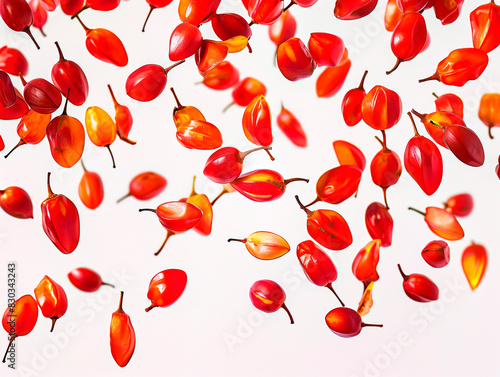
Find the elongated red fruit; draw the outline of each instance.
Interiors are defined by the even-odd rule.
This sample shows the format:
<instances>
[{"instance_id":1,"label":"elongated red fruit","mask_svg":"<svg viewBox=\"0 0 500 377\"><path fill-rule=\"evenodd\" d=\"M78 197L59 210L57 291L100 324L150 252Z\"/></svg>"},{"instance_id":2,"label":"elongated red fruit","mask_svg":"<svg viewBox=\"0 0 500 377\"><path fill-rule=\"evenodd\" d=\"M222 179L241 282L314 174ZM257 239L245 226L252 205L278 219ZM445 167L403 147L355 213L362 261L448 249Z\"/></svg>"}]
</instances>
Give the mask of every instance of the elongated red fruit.
<instances>
[{"instance_id":1,"label":"elongated red fruit","mask_svg":"<svg viewBox=\"0 0 500 377\"><path fill-rule=\"evenodd\" d=\"M385 73L389 74L396 70L400 63L411 60L417 56L423 49L426 43L427 37L427 29L424 17L419 13L408 13L403 16L394 29L391 40L391 48L393 53L396 57L397 61L395 65L391 70Z\"/></svg>"},{"instance_id":2,"label":"elongated red fruit","mask_svg":"<svg viewBox=\"0 0 500 377\"><path fill-rule=\"evenodd\" d=\"M280 113L278 114L277 121L278 126L293 144L299 147L303 148L307 146L307 137L303 128L300 122L293 113L282 105Z\"/></svg>"},{"instance_id":3,"label":"elongated red fruit","mask_svg":"<svg viewBox=\"0 0 500 377\"><path fill-rule=\"evenodd\" d=\"M373 239L380 239L382 247L387 247L392 244L392 240L393 228L394 224L393 219L386 207L386 206L378 202L372 202L367 208L365 214L365 222L368 232Z\"/></svg>"},{"instance_id":4,"label":"elongated red fruit","mask_svg":"<svg viewBox=\"0 0 500 377\"><path fill-rule=\"evenodd\" d=\"M300 243L297 247L296 251L298 259L304 272L309 280L310 281L317 286L326 287L333 292L343 307L344 304L335 291L332 286L332 284L337 278L338 274L335 265L327 253L322 250L321 247L316 244L311 240L307 240Z\"/></svg>"},{"instance_id":5,"label":"elongated red fruit","mask_svg":"<svg viewBox=\"0 0 500 377\"><path fill-rule=\"evenodd\" d=\"M434 74L427 78L419 80L419 82L434 80L439 81L446 85L461 86L465 85L468 81L477 79L483 72L488 64L489 60L488 56L484 51L474 48L464 48L454 50L444 59L440 61Z\"/></svg>"},{"instance_id":6,"label":"elongated red fruit","mask_svg":"<svg viewBox=\"0 0 500 377\"><path fill-rule=\"evenodd\" d=\"M280 173L269 169L259 169L243 174L237 179L230 183L233 188L249 199L258 202L265 202L279 199L284 193L288 183L296 181L308 181L307 179L299 178L284 179Z\"/></svg>"},{"instance_id":7,"label":"elongated red fruit","mask_svg":"<svg viewBox=\"0 0 500 377\"><path fill-rule=\"evenodd\" d=\"M277 63L278 67L285 78L291 81L295 81L309 77L312 75L317 66L316 62L313 59L308 49L305 45L299 38L294 37L279 45L277 52Z\"/></svg>"},{"instance_id":8,"label":"elongated red fruit","mask_svg":"<svg viewBox=\"0 0 500 377\"><path fill-rule=\"evenodd\" d=\"M428 243L424 248L421 253L423 259L431 266L437 268L441 268L445 266L449 263L450 259L450 249L447 243L440 240L436 240Z\"/></svg>"},{"instance_id":9,"label":"elongated red fruit","mask_svg":"<svg viewBox=\"0 0 500 377\"><path fill-rule=\"evenodd\" d=\"M68 278L73 285L77 288L83 291L88 292L92 292L96 291L103 285L110 286L114 288L114 285L107 283L102 281L101 276L96 272L88 268L82 267L73 270L68 273Z\"/></svg>"},{"instance_id":10,"label":"elongated red fruit","mask_svg":"<svg viewBox=\"0 0 500 377\"><path fill-rule=\"evenodd\" d=\"M470 166L476 167L483 166L485 159L485 155L483 146L481 141L475 132L471 129L467 127L459 125L451 125L445 128L444 139L445 144L460 161Z\"/></svg>"},{"instance_id":11,"label":"elongated red fruit","mask_svg":"<svg viewBox=\"0 0 500 377\"><path fill-rule=\"evenodd\" d=\"M403 278L403 288L407 296L413 300L419 302L428 302L437 300L439 297L439 288L427 277L421 274L415 273L409 275L405 275L400 265L398 264L399 270Z\"/></svg>"},{"instance_id":12,"label":"elongated red fruit","mask_svg":"<svg viewBox=\"0 0 500 377\"><path fill-rule=\"evenodd\" d=\"M441 155L436 145L430 140L420 135L417 130L412 115L408 112L414 128L415 136L409 140L405 150L404 159L404 164L407 171L427 195L432 195L439 187L442 179L443 171L443 164Z\"/></svg>"},{"instance_id":13,"label":"elongated red fruit","mask_svg":"<svg viewBox=\"0 0 500 377\"><path fill-rule=\"evenodd\" d=\"M17 49L8 47L9 46L4 46L0 48L0 68L10 74L16 76L20 74L26 76L28 73L29 64L22 52Z\"/></svg>"},{"instance_id":14,"label":"elongated red fruit","mask_svg":"<svg viewBox=\"0 0 500 377\"><path fill-rule=\"evenodd\" d=\"M346 338L353 337L359 334L364 327L384 327L380 324L367 324L362 322L361 315L356 311L347 307L339 307L329 311L325 317L326 323L330 330L338 336Z\"/></svg>"},{"instance_id":15,"label":"elongated red fruit","mask_svg":"<svg viewBox=\"0 0 500 377\"><path fill-rule=\"evenodd\" d=\"M61 194L54 194L51 189L50 184L50 173L48 173L48 183L47 181L49 196L41 203L42 217L42 223L45 233L58 249L64 254L70 254L75 250L79 242L80 232L80 221L78 211L73 202L65 196Z\"/></svg>"},{"instance_id":16,"label":"elongated red fruit","mask_svg":"<svg viewBox=\"0 0 500 377\"><path fill-rule=\"evenodd\" d=\"M306 212L307 218L306 224L308 233L316 242L330 250L342 250L351 245L353 240L351 231L346 221L340 214L335 211L322 209L313 211L306 208L300 201L297 195L295 197L301 209Z\"/></svg>"},{"instance_id":17,"label":"elongated red fruit","mask_svg":"<svg viewBox=\"0 0 500 377\"><path fill-rule=\"evenodd\" d=\"M85 26L78 16L76 17L84 29L86 34L86 47L90 54L102 61L121 67L128 65L128 55L123 44L117 35L109 30L102 28L91 29Z\"/></svg>"},{"instance_id":18,"label":"elongated red fruit","mask_svg":"<svg viewBox=\"0 0 500 377\"><path fill-rule=\"evenodd\" d=\"M294 322L293 318L285 303L286 295L282 287L274 281L265 279L267 280L260 280L255 282L250 288L249 296L252 303L256 308L267 313L271 313L283 308L287 313L290 319L292 325Z\"/></svg>"},{"instance_id":19,"label":"elongated red fruit","mask_svg":"<svg viewBox=\"0 0 500 377\"><path fill-rule=\"evenodd\" d=\"M203 39L201 33L198 28L187 22L183 22L176 27L171 34L169 48L169 59L172 61L180 61L194 55L201 45Z\"/></svg>"},{"instance_id":20,"label":"elongated red fruit","mask_svg":"<svg viewBox=\"0 0 500 377\"><path fill-rule=\"evenodd\" d=\"M69 95L69 101L76 106L81 106L87 99L89 92L89 85L85 74L81 67L76 63L70 60L65 59L57 41L55 43L59 53L59 61L52 67L51 74L52 81L57 88L65 95L68 93L68 89L71 88Z\"/></svg>"},{"instance_id":21,"label":"elongated red fruit","mask_svg":"<svg viewBox=\"0 0 500 377\"><path fill-rule=\"evenodd\" d=\"M135 350L136 340L135 331L132 325L130 317L122 310L123 297L124 293L122 290L118 308L112 315L110 329L110 345L112 357L120 367L125 367L130 360Z\"/></svg>"},{"instance_id":22,"label":"elongated red fruit","mask_svg":"<svg viewBox=\"0 0 500 377\"><path fill-rule=\"evenodd\" d=\"M375 8L377 4L378 0L337 0L335 4L334 11L334 16L339 19L344 20L354 20L365 17L372 12Z\"/></svg>"},{"instance_id":23,"label":"elongated red fruit","mask_svg":"<svg viewBox=\"0 0 500 377\"><path fill-rule=\"evenodd\" d=\"M362 114L362 104L363 100L366 95L365 90L363 86L368 71L365 71L361 80L360 85L356 88L349 90L344 96L341 107L342 114L346 125L351 127L359 123L363 119Z\"/></svg>"},{"instance_id":24,"label":"elongated red fruit","mask_svg":"<svg viewBox=\"0 0 500 377\"><path fill-rule=\"evenodd\" d=\"M0 190L0 206L5 212L14 217L22 219L33 218L33 207L31 199L28 193L23 189L19 187L15 186L10 186L3 190Z\"/></svg>"},{"instance_id":25,"label":"elongated red fruit","mask_svg":"<svg viewBox=\"0 0 500 377\"><path fill-rule=\"evenodd\" d=\"M150 282L148 290L147 297L151 301L151 305L144 310L147 312L156 307L168 307L178 300L184 291L187 283L187 275L183 270L177 269L167 269L156 274Z\"/></svg>"},{"instance_id":26,"label":"elongated red fruit","mask_svg":"<svg viewBox=\"0 0 500 377\"><path fill-rule=\"evenodd\" d=\"M237 149L233 147L223 147L214 152L207 160L203 172L208 178L217 183L222 184L230 183L237 179L241 174L243 166L243 159L249 154L255 151L265 149L271 149L271 147L261 147L250 150L249 151L241 152Z\"/></svg>"}]
</instances>

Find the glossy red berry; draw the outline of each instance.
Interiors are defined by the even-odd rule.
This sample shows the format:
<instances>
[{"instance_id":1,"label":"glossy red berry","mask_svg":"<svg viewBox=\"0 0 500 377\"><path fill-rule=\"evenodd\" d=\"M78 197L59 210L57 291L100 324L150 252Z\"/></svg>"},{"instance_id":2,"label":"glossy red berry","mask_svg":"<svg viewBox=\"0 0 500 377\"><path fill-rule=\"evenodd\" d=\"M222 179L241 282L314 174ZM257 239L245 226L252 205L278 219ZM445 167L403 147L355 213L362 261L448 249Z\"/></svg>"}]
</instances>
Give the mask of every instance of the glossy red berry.
<instances>
[{"instance_id":1,"label":"glossy red berry","mask_svg":"<svg viewBox=\"0 0 500 377\"><path fill-rule=\"evenodd\" d=\"M467 193L460 194L454 195L447 200L444 204L444 208L455 216L462 217L468 216L472 212L474 205L473 197Z\"/></svg>"},{"instance_id":2,"label":"glossy red berry","mask_svg":"<svg viewBox=\"0 0 500 377\"><path fill-rule=\"evenodd\" d=\"M73 285L77 288L83 291L88 292L93 292L98 290L102 285L114 287L114 285L104 282L99 274L93 270L84 267L80 267L72 270L68 274L68 278Z\"/></svg>"},{"instance_id":3,"label":"glossy red berry","mask_svg":"<svg viewBox=\"0 0 500 377\"><path fill-rule=\"evenodd\" d=\"M23 189L19 187L15 186L11 186L0 191L0 206L5 212L14 217L22 219L33 218L33 207L31 199L28 193Z\"/></svg>"},{"instance_id":4,"label":"glossy red berry","mask_svg":"<svg viewBox=\"0 0 500 377\"><path fill-rule=\"evenodd\" d=\"M421 253L423 259L432 267L441 268L445 266L449 263L450 259L450 249L448 245L445 241L437 240L428 243L423 249Z\"/></svg>"},{"instance_id":5,"label":"glossy red berry","mask_svg":"<svg viewBox=\"0 0 500 377\"><path fill-rule=\"evenodd\" d=\"M332 291L340 302L342 306L345 306L331 285L337 278L337 270L333 262L326 252L325 252L317 245L312 241L308 240L300 243L297 247L297 258L298 258L302 268L308 279L314 284L318 286L326 287Z\"/></svg>"},{"instance_id":6,"label":"glossy red berry","mask_svg":"<svg viewBox=\"0 0 500 377\"><path fill-rule=\"evenodd\" d=\"M399 270L403 278L403 288L407 296L413 300L419 302L428 302L437 300L439 297L439 288L427 277L421 274L415 273L409 275L405 275L400 265L398 264Z\"/></svg>"},{"instance_id":7,"label":"glossy red berry","mask_svg":"<svg viewBox=\"0 0 500 377\"><path fill-rule=\"evenodd\" d=\"M277 64L279 69L285 78L291 81L301 80L311 76L316 68L317 65L308 49L305 45L299 38L294 37L279 45L277 52Z\"/></svg>"},{"instance_id":8,"label":"glossy red berry","mask_svg":"<svg viewBox=\"0 0 500 377\"><path fill-rule=\"evenodd\" d=\"M382 247L386 247L391 246L392 242L393 229L394 223L393 219L385 205L378 202L372 202L367 208L365 214L365 222L368 232L373 239L380 239Z\"/></svg>"},{"instance_id":9,"label":"glossy red berry","mask_svg":"<svg viewBox=\"0 0 500 377\"><path fill-rule=\"evenodd\" d=\"M285 310L289 316L292 325L294 322L293 317L285 304L286 294L280 285L273 281L268 279L256 281L250 288L249 295L252 303L256 308L267 313L271 313L276 311L281 308Z\"/></svg>"},{"instance_id":10,"label":"glossy red berry","mask_svg":"<svg viewBox=\"0 0 500 377\"><path fill-rule=\"evenodd\" d=\"M362 320L360 314L356 311L350 308L346 307L339 307L329 311L325 317L326 323L330 330L337 335L341 337L347 338L352 337L358 335L361 331L363 327L382 327L382 325L365 324Z\"/></svg>"},{"instance_id":11,"label":"glossy red berry","mask_svg":"<svg viewBox=\"0 0 500 377\"><path fill-rule=\"evenodd\" d=\"M249 154L255 151L265 149L271 149L271 147L261 147L242 152L233 147L223 147L214 152L208 159L203 170L204 175L213 181L220 184L230 183L237 179L241 174L243 166L243 159Z\"/></svg>"},{"instance_id":12,"label":"glossy red berry","mask_svg":"<svg viewBox=\"0 0 500 377\"><path fill-rule=\"evenodd\" d=\"M443 163L441 155L436 145L430 140L424 137L419 134L412 116L408 112L416 135L409 140L405 149L404 160L405 169L427 195L432 195L439 187L442 181L443 169Z\"/></svg>"},{"instance_id":13,"label":"glossy red berry","mask_svg":"<svg viewBox=\"0 0 500 377\"><path fill-rule=\"evenodd\" d=\"M167 269L156 274L150 282L148 290L147 297L151 301L151 305L144 310L147 312L156 307L168 307L178 300L184 291L187 283L187 275L183 270L177 269Z\"/></svg>"}]
</instances>

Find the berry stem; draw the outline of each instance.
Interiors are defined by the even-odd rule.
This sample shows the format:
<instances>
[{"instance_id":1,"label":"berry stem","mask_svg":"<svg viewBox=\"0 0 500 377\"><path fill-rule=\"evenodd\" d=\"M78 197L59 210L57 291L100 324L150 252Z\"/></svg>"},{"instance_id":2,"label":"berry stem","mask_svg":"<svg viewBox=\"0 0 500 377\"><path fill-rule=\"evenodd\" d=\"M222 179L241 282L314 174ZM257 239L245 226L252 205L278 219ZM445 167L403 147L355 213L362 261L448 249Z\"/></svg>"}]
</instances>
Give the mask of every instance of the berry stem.
<instances>
[{"instance_id":1,"label":"berry stem","mask_svg":"<svg viewBox=\"0 0 500 377\"><path fill-rule=\"evenodd\" d=\"M57 322L58 317L51 317L52 323L51 327L50 332L53 332L53 330L55 326L56 320Z\"/></svg>"},{"instance_id":2,"label":"berry stem","mask_svg":"<svg viewBox=\"0 0 500 377\"><path fill-rule=\"evenodd\" d=\"M118 128L117 130L117 134L120 139L125 142L129 144L133 145L137 144L137 142L132 140L125 136L123 136L119 130Z\"/></svg>"},{"instance_id":3,"label":"berry stem","mask_svg":"<svg viewBox=\"0 0 500 377\"><path fill-rule=\"evenodd\" d=\"M84 5L81 9L71 16L71 19L74 19L76 17L78 19L79 19L78 15L85 10L89 8L89 6L88 5Z\"/></svg>"},{"instance_id":4,"label":"berry stem","mask_svg":"<svg viewBox=\"0 0 500 377\"><path fill-rule=\"evenodd\" d=\"M433 75L423 79L421 79L417 82L421 83L423 82L435 80L440 81L440 76L438 72L437 72L433 74Z\"/></svg>"},{"instance_id":5,"label":"berry stem","mask_svg":"<svg viewBox=\"0 0 500 377\"><path fill-rule=\"evenodd\" d=\"M143 25L142 32L145 32L146 25L148 21L153 10L157 8L155 7L151 5L150 4L150 9L148 13L144 23Z\"/></svg>"},{"instance_id":6,"label":"berry stem","mask_svg":"<svg viewBox=\"0 0 500 377\"><path fill-rule=\"evenodd\" d=\"M383 327L383 324L369 324L362 322L361 327Z\"/></svg>"},{"instance_id":7,"label":"berry stem","mask_svg":"<svg viewBox=\"0 0 500 377\"><path fill-rule=\"evenodd\" d=\"M270 152L269 149L265 149L266 153L267 153L271 160L272 161L276 160L275 159Z\"/></svg>"},{"instance_id":8,"label":"berry stem","mask_svg":"<svg viewBox=\"0 0 500 377\"><path fill-rule=\"evenodd\" d=\"M284 302L281 307L286 311L290 319L290 323L293 324L294 324L294 320L291 313L285 304Z\"/></svg>"},{"instance_id":9,"label":"berry stem","mask_svg":"<svg viewBox=\"0 0 500 377\"><path fill-rule=\"evenodd\" d=\"M173 95L177 105L177 109L175 110L178 110L184 107L185 106L182 106L179 100L173 87L170 88L170 89Z\"/></svg>"},{"instance_id":10,"label":"berry stem","mask_svg":"<svg viewBox=\"0 0 500 377\"><path fill-rule=\"evenodd\" d=\"M231 107L236 103L232 102L230 103L223 108L222 112L224 113Z\"/></svg>"},{"instance_id":11,"label":"berry stem","mask_svg":"<svg viewBox=\"0 0 500 377\"><path fill-rule=\"evenodd\" d=\"M162 244L158 250L158 251L154 253L155 256L159 255L159 254L162 250L166 244L168 240L171 236L175 234L173 231L169 230L167 230L167 234Z\"/></svg>"},{"instance_id":12,"label":"berry stem","mask_svg":"<svg viewBox=\"0 0 500 377\"><path fill-rule=\"evenodd\" d=\"M386 75L388 75L395 71L403 61L402 59L398 57L395 65L391 70L387 71L386 70Z\"/></svg>"},{"instance_id":13,"label":"berry stem","mask_svg":"<svg viewBox=\"0 0 500 377\"><path fill-rule=\"evenodd\" d=\"M489 135L490 139L494 139L494 137L492 133L492 129L493 127L494 126L490 125L488 127L488 137Z\"/></svg>"},{"instance_id":14,"label":"berry stem","mask_svg":"<svg viewBox=\"0 0 500 377\"><path fill-rule=\"evenodd\" d=\"M339 301L343 308L344 306L345 308L345 305L333 288L331 282L324 286L326 287L331 291L333 292L336 297Z\"/></svg>"},{"instance_id":15,"label":"berry stem","mask_svg":"<svg viewBox=\"0 0 500 377\"><path fill-rule=\"evenodd\" d=\"M231 238L227 240L229 241L228 242L234 241L239 242L246 243L247 241L246 237L245 239L237 239Z\"/></svg>"},{"instance_id":16,"label":"berry stem","mask_svg":"<svg viewBox=\"0 0 500 377\"><path fill-rule=\"evenodd\" d=\"M65 103L62 114L61 115L61 116L66 115L67 115L67 107L69 99L69 95L71 87L68 87L68 90L67 90Z\"/></svg>"},{"instance_id":17,"label":"berry stem","mask_svg":"<svg viewBox=\"0 0 500 377\"><path fill-rule=\"evenodd\" d=\"M420 121L423 121L423 118L426 117L422 114L413 109L410 111L420 119Z\"/></svg>"},{"instance_id":18,"label":"berry stem","mask_svg":"<svg viewBox=\"0 0 500 377\"><path fill-rule=\"evenodd\" d=\"M154 308L158 306L152 302L150 306L145 309L146 312L148 312Z\"/></svg>"},{"instance_id":19,"label":"berry stem","mask_svg":"<svg viewBox=\"0 0 500 377\"><path fill-rule=\"evenodd\" d=\"M322 200L321 199L319 196L317 197L310 203L304 206L305 207L307 208L308 207Z\"/></svg>"},{"instance_id":20,"label":"berry stem","mask_svg":"<svg viewBox=\"0 0 500 377\"><path fill-rule=\"evenodd\" d=\"M35 45L38 50L40 49L40 47L32 34L30 28L28 27L26 27L23 31L29 36Z\"/></svg>"},{"instance_id":21,"label":"berry stem","mask_svg":"<svg viewBox=\"0 0 500 377\"><path fill-rule=\"evenodd\" d=\"M105 146L108 150L110 154L112 160L113 168L116 168L115 161L114 157L109 144Z\"/></svg>"},{"instance_id":22,"label":"berry stem","mask_svg":"<svg viewBox=\"0 0 500 377\"><path fill-rule=\"evenodd\" d=\"M156 213L156 210L155 209L143 208L144 209L139 209L139 212L148 211Z\"/></svg>"},{"instance_id":23,"label":"berry stem","mask_svg":"<svg viewBox=\"0 0 500 377\"><path fill-rule=\"evenodd\" d=\"M189 196L192 196L197 194L195 190L195 188L196 176L193 176L192 189L192 190Z\"/></svg>"},{"instance_id":24,"label":"berry stem","mask_svg":"<svg viewBox=\"0 0 500 377\"><path fill-rule=\"evenodd\" d=\"M48 171L47 181L48 197L48 198L52 198L53 197L57 195L53 193L51 189L50 180L51 173L49 172Z\"/></svg>"},{"instance_id":25,"label":"berry stem","mask_svg":"<svg viewBox=\"0 0 500 377\"><path fill-rule=\"evenodd\" d=\"M122 197L117 200L117 203L119 203L123 200L132 195L130 194L132 193L130 193L126 194L126 195Z\"/></svg>"},{"instance_id":26,"label":"berry stem","mask_svg":"<svg viewBox=\"0 0 500 377\"><path fill-rule=\"evenodd\" d=\"M74 15L70 18L72 19L76 17L79 22L84 29L86 33L90 32L92 30L87 27L83 23L79 17L78 14L85 9L88 9L84 7Z\"/></svg>"},{"instance_id":27,"label":"berry stem","mask_svg":"<svg viewBox=\"0 0 500 377\"><path fill-rule=\"evenodd\" d=\"M165 74L168 74L169 71L174 68L180 65L185 62L185 58L184 60L182 60L164 69L165 70Z\"/></svg>"},{"instance_id":28,"label":"berry stem","mask_svg":"<svg viewBox=\"0 0 500 377\"><path fill-rule=\"evenodd\" d=\"M211 206L213 206L220 198L221 197L225 194L229 192L225 189L227 188L223 188L223 189L215 199L211 202Z\"/></svg>"},{"instance_id":29,"label":"berry stem","mask_svg":"<svg viewBox=\"0 0 500 377\"><path fill-rule=\"evenodd\" d=\"M119 105L116 99L113 91L109 83L107 86L109 90L111 96L115 107Z\"/></svg>"},{"instance_id":30,"label":"berry stem","mask_svg":"<svg viewBox=\"0 0 500 377\"><path fill-rule=\"evenodd\" d=\"M239 154L238 156L240 160L243 160L247 155L256 151L264 149L268 150L272 150L272 147L270 146L264 146L260 147L245 151L246 152L239 152Z\"/></svg>"},{"instance_id":31,"label":"berry stem","mask_svg":"<svg viewBox=\"0 0 500 377\"><path fill-rule=\"evenodd\" d=\"M424 216L426 215L425 213L412 207L408 207L408 209L416 212Z\"/></svg>"},{"instance_id":32,"label":"berry stem","mask_svg":"<svg viewBox=\"0 0 500 377\"><path fill-rule=\"evenodd\" d=\"M301 181L303 181L307 183L309 182L309 179L301 178L292 178L288 179L285 179L284 181L285 185L287 185L292 182Z\"/></svg>"},{"instance_id":33,"label":"berry stem","mask_svg":"<svg viewBox=\"0 0 500 377\"><path fill-rule=\"evenodd\" d=\"M365 71L360 82L359 87L358 85L357 90L365 91L364 90L364 82L366 77L368 73L368 70L365 70Z\"/></svg>"},{"instance_id":34,"label":"berry stem","mask_svg":"<svg viewBox=\"0 0 500 377\"><path fill-rule=\"evenodd\" d=\"M3 358L2 362L5 363L6 359L9 349L11 346L13 342L17 336L16 335L12 335L14 336L11 336L6 350Z\"/></svg>"},{"instance_id":35,"label":"berry stem","mask_svg":"<svg viewBox=\"0 0 500 377\"><path fill-rule=\"evenodd\" d=\"M61 49L57 41L55 41L55 44L59 54L59 60L60 58L59 62L63 62L67 60L65 59Z\"/></svg>"},{"instance_id":36,"label":"berry stem","mask_svg":"<svg viewBox=\"0 0 500 377\"><path fill-rule=\"evenodd\" d=\"M26 142L24 140L20 139L20 140L17 144L17 145L12 148L4 157L5 158L6 158L15 150L22 145L26 144Z\"/></svg>"},{"instance_id":37,"label":"berry stem","mask_svg":"<svg viewBox=\"0 0 500 377\"><path fill-rule=\"evenodd\" d=\"M313 212L308 209L303 205L299 199L298 195L295 195L295 198L299 205L301 209L303 209L306 213L309 218L313 213Z\"/></svg>"},{"instance_id":38,"label":"berry stem","mask_svg":"<svg viewBox=\"0 0 500 377\"><path fill-rule=\"evenodd\" d=\"M282 14L284 13L291 7L295 4L297 4L292 0L284 9L282 13Z\"/></svg>"},{"instance_id":39,"label":"berry stem","mask_svg":"<svg viewBox=\"0 0 500 377\"><path fill-rule=\"evenodd\" d=\"M404 273L400 265L401 264L396 265L398 266L399 271L401 274L404 280L406 280L407 279L407 275L405 274Z\"/></svg>"},{"instance_id":40,"label":"berry stem","mask_svg":"<svg viewBox=\"0 0 500 377\"><path fill-rule=\"evenodd\" d=\"M412 123L415 134L414 136L417 137L417 136L421 136L418 132L415 122L411 113L412 112L409 112L407 113L410 118L411 122Z\"/></svg>"},{"instance_id":41,"label":"berry stem","mask_svg":"<svg viewBox=\"0 0 500 377\"><path fill-rule=\"evenodd\" d=\"M123 309L122 308L123 301L124 291L121 291L120 293L120 297L119 304L118 308L116 312L120 313L124 313Z\"/></svg>"},{"instance_id":42,"label":"berry stem","mask_svg":"<svg viewBox=\"0 0 500 377\"><path fill-rule=\"evenodd\" d=\"M382 187L383 193L384 202L387 210L389 210L390 209L388 205L387 196L387 191L388 187Z\"/></svg>"}]
</instances>

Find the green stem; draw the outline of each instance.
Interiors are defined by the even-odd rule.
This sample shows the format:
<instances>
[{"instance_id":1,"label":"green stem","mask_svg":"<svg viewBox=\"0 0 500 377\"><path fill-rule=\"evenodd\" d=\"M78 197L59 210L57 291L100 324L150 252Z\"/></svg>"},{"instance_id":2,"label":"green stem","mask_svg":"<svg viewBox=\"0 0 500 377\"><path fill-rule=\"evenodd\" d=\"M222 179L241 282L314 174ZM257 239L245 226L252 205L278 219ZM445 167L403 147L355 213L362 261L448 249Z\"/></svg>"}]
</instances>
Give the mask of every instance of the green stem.
<instances>
[{"instance_id":1,"label":"green stem","mask_svg":"<svg viewBox=\"0 0 500 377\"><path fill-rule=\"evenodd\" d=\"M424 216L427 214L423 212L412 207L408 207L408 209L416 212Z\"/></svg>"}]
</instances>

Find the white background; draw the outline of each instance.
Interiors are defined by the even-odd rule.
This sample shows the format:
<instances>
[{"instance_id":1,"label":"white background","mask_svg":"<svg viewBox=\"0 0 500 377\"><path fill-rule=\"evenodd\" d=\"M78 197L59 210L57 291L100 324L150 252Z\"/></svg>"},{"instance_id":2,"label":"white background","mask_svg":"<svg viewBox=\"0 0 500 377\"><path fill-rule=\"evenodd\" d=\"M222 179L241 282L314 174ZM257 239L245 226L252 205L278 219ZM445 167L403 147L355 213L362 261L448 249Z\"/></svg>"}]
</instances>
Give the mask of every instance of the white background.
<instances>
[{"instance_id":1,"label":"white background","mask_svg":"<svg viewBox=\"0 0 500 377\"><path fill-rule=\"evenodd\" d=\"M85 33L79 24L58 10L48 16L44 39L37 30L32 31L42 48L38 52L27 37L0 26L1 43L21 50L31 63L27 80L39 77L50 79L50 69L59 58L53 42L58 41L66 57L84 68L90 83L90 96L83 107L69 106L68 113L82 120L86 107L98 105L110 113L114 112L106 85L111 83L119 102L130 107L135 121L129 137L138 141L134 147L117 140L112 146L118 168L112 169L108 152L86 140L84 159L87 169L98 172L104 181L105 200L94 212L82 206L76 190L83 170L80 165L65 170L53 162L46 140L35 146L23 146L0 164L0 187L21 186L30 194L34 204L34 220L19 220L0 212L0 302L7 303L7 262L17 261L18 297L32 292L46 274L65 288L69 302L67 314L58 321L53 334L49 334L50 320L40 315L34 332L17 340L17 373L2 365L1 375L72 376L135 376L156 373L173 376L441 376L497 375L496 351L499 345L498 296L495 279L500 265L498 254L498 179L494 172L498 155L498 138L490 140L476 113L482 93L500 91L499 52L490 53L490 63L480 79L461 88L449 87L435 81L418 84L418 79L432 75L438 63L453 49L472 46L468 15L480 2L467 1L457 22L444 28L430 10L424 13L432 40L429 48L412 61L403 63L390 77L384 74L396 61L390 50L390 35L383 27L384 0L369 17L355 21L340 21L333 17L334 2L321 0L309 9L291 8L298 22L297 36L307 43L310 32L329 32L342 37L348 47L353 66L342 90L331 99L317 99L314 86L321 69L308 79L289 83L273 63L275 47L267 36L267 26L253 25L252 55L245 50L227 58L240 69L241 77L253 76L266 83L273 119L278 114L281 102L297 116L307 133L309 144L304 150L293 146L274 124L273 162L261 151L245 159L244 172L266 167L279 171L285 178L304 177L312 181L291 183L280 200L257 204L236 193L224 196L214 207L214 226L209 238L190 232L172 238L158 257L153 256L166 234L154 214L137 210L188 196L193 175L198 175L196 189L213 199L221 189L201 174L210 151L185 150L176 140L171 113L175 103L168 90L151 103L137 103L125 95L124 82L130 73L147 62L168 66L168 38L178 22L177 2L153 12L145 33L139 32L149 7L144 1L125 1L113 12L84 11L81 18L89 28L106 27L121 37L129 55L129 64L121 69L94 59L85 49ZM366 328L355 338L343 339L329 331L323 317L338 304L331 292L307 282L295 255L296 244L308 238L305 215L295 203L294 194L307 203L315 197L315 181L325 171L338 165L331 143L338 139L350 141L362 149L369 163L381 146L373 137L380 134L363 123L349 129L343 122L339 108L345 91L357 86L364 70L370 70L364 88L380 84L400 93L405 113L413 108L421 112L434 112L433 93L457 93L465 102L465 122L482 138L487 160L481 168L468 167L443 148L444 172L442 185L432 197L426 196L405 170L398 183L387 191L395 226L392 246L382 250L378 271L381 277L375 285L373 310L363 321L384 324L383 328ZM167 87L174 86L183 105L196 105L223 133L224 145L246 150L255 147L245 139L241 126L242 108L235 106L222 115L221 109L231 101L230 90L218 92L196 84L200 79L193 58L169 73ZM344 251L328 252L339 269L339 278L333 285L346 304L356 309L363 287L351 274L352 259L370 239L364 224L364 211L372 201L382 201L382 190L371 182L370 172L365 169L357 197L336 206L320 203L312 208L334 209L345 217L353 233L354 243ZM428 206L440 206L448 197L465 191L473 195L476 204L470 217L461 219L466 238L451 244L451 263L443 269L432 269L420 257L421 249L435 237L418 214L406 210L409 205L423 210ZM43 232L39 205L46 197L46 172L52 171L52 190L72 198L79 210L82 226L80 244L70 256L61 254ZM110 314L117 309L120 289L125 291L124 310L130 315L138 338L134 356L123 370L116 365L109 350ZM172 306L145 313L148 282L159 270L181 267L189 277L184 295ZM283 309L271 314L261 313L250 304L247 291L254 281L265 278L277 281L287 292L287 305L297 321L291 326ZM271 262L254 259L242 244L225 242L229 237L242 238L262 229L280 234L291 244L291 252ZM441 299L433 304L412 302L403 292L397 262L407 271L427 274L441 289ZM485 246L489 254L488 270L480 287L472 293L460 267L461 252L472 240ZM160 196L144 203L130 198L117 205L116 200L127 192L130 179L143 171L155 171L167 177L168 186ZM90 267L118 286L116 290L104 288L93 294L77 291L66 278L69 271L80 266ZM388 133L388 146L403 158L405 145L414 134L406 114ZM0 131L6 145L5 153L17 143L16 121L2 121ZM244 14L242 5L235 0L222 3L218 11ZM214 38L209 24L201 27L204 37Z\"/></svg>"}]
</instances>

